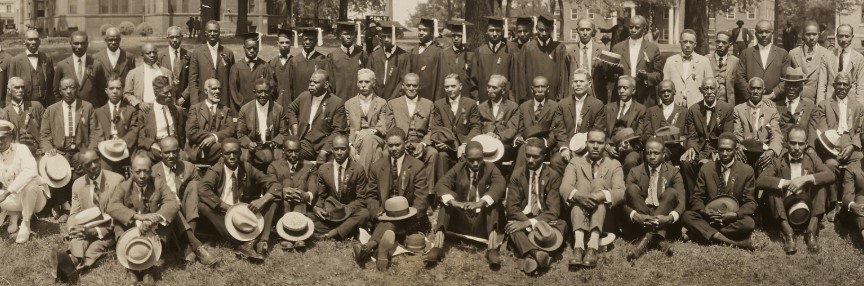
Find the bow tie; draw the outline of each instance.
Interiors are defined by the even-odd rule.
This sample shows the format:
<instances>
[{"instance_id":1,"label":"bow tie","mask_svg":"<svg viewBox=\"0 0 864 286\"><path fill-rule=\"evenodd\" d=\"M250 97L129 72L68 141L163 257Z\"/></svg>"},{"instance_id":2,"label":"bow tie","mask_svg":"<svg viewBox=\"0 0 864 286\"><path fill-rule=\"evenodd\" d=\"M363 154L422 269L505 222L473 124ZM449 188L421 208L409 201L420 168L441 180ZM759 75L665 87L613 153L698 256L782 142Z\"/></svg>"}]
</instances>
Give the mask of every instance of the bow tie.
<instances>
[{"instance_id":1,"label":"bow tie","mask_svg":"<svg viewBox=\"0 0 864 286\"><path fill-rule=\"evenodd\" d=\"M803 159L803 155L801 156L800 156L796 158L797 157L791 157L790 155L790 162L793 163L801 163Z\"/></svg>"},{"instance_id":2,"label":"bow tie","mask_svg":"<svg viewBox=\"0 0 864 286\"><path fill-rule=\"evenodd\" d=\"M30 57L38 57L38 54L36 53L28 53L27 56Z\"/></svg>"},{"instance_id":3,"label":"bow tie","mask_svg":"<svg viewBox=\"0 0 864 286\"><path fill-rule=\"evenodd\" d=\"M714 112L716 107L716 105L711 107L710 107L703 105L703 109L706 111L710 111Z\"/></svg>"},{"instance_id":4,"label":"bow tie","mask_svg":"<svg viewBox=\"0 0 864 286\"><path fill-rule=\"evenodd\" d=\"M688 61L692 59L692 54L688 55L682 55L682 59L686 61Z\"/></svg>"}]
</instances>

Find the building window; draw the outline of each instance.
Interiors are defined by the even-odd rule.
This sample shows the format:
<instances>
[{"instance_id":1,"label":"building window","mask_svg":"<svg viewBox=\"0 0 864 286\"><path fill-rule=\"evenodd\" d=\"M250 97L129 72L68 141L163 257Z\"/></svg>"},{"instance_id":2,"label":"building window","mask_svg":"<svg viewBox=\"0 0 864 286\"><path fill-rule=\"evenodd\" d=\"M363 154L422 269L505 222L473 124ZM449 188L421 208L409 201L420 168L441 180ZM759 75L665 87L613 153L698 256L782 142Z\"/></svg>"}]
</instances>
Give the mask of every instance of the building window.
<instances>
[{"instance_id":1,"label":"building window","mask_svg":"<svg viewBox=\"0 0 864 286\"><path fill-rule=\"evenodd\" d=\"M36 18L41 18L46 17L46 4L45 0L37 0L36 3Z\"/></svg>"},{"instance_id":2,"label":"building window","mask_svg":"<svg viewBox=\"0 0 864 286\"><path fill-rule=\"evenodd\" d=\"M665 11L661 14L663 14L663 19L666 20L670 19L670 15L668 11Z\"/></svg>"},{"instance_id":3,"label":"building window","mask_svg":"<svg viewBox=\"0 0 864 286\"><path fill-rule=\"evenodd\" d=\"M578 14L578 10L576 9L570 9L570 19L573 20L577 20L579 16Z\"/></svg>"},{"instance_id":4,"label":"building window","mask_svg":"<svg viewBox=\"0 0 864 286\"><path fill-rule=\"evenodd\" d=\"M79 13L77 11L77 1L73 0L70 0L69 3L69 14L73 14L72 15ZM7 11L8 13L8 10Z\"/></svg>"},{"instance_id":5,"label":"building window","mask_svg":"<svg viewBox=\"0 0 864 286\"><path fill-rule=\"evenodd\" d=\"M128 5L129 1L118 1L116 5L115 3L115 6L117 10L115 13L122 14L128 13L129 12Z\"/></svg>"},{"instance_id":6,"label":"building window","mask_svg":"<svg viewBox=\"0 0 864 286\"><path fill-rule=\"evenodd\" d=\"M735 18L735 12L733 7L732 9L728 10L725 14L725 18L728 20L734 20Z\"/></svg>"},{"instance_id":7,"label":"building window","mask_svg":"<svg viewBox=\"0 0 864 286\"><path fill-rule=\"evenodd\" d=\"M595 13L593 11L589 10L588 11L588 17L591 19L595 19Z\"/></svg>"},{"instance_id":8,"label":"building window","mask_svg":"<svg viewBox=\"0 0 864 286\"><path fill-rule=\"evenodd\" d=\"M669 30L667 29L662 29L662 32L661 39L669 41Z\"/></svg>"},{"instance_id":9,"label":"building window","mask_svg":"<svg viewBox=\"0 0 864 286\"><path fill-rule=\"evenodd\" d=\"M756 18L756 13L755 8L751 8L753 9L747 11L747 19L750 20L755 20Z\"/></svg>"},{"instance_id":10,"label":"building window","mask_svg":"<svg viewBox=\"0 0 864 286\"><path fill-rule=\"evenodd\" d=\"M249 8L248 12L253 12L255 7L255 0L248 0Z\"/></svg>"},{"instance_id":11,"label":"building window","mask_svg":"<svg viewBox=\"0 0 864 286\"><path fill-rule=\"evenodd\" d=\"M110 4L108 0L101 0L100 5L100 14L105 14L109 13L109 8Z\"/></svg>"},{"instance_id":12,"label":"building window","mask_svg":"<svg viewBox=\"0 0 864 286\"><path fill-rule=\"evenodd\" d=\"M579 36L578 29L571 29L570 32L570 38L571 40L575 40L579 39Z\"/></svg>"}]
</instances>

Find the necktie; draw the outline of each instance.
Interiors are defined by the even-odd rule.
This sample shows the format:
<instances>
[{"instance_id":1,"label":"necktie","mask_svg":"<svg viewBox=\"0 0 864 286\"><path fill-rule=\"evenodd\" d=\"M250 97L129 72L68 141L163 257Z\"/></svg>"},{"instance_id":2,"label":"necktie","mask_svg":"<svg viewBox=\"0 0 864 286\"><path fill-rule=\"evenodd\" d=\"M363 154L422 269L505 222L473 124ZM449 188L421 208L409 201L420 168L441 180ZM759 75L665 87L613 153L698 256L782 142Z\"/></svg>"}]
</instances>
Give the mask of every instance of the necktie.
<instances>
[{"instance_id":1,"label":"necktie","mask_svg":"<svg viewBox=\"0 0 864 286\"><path fill-rule=\"evenodd\" d=\"M99 186L95 180L91 179L90 181L93 187L93 204L94 206L98 206L99 204L99 192L100 194Z\"/></svg>"},{"instance_id":2,"label":"necktie","mask_svg":"<svg viewBox=\"0 0 864 286\"><path fill-rule=\"evenodd\" d=\"M81 59L79 57L77 61L78 62L78 66L76 70L76 75L79 82L83 81L83 64Z\"/></svg>"},{"instance_id":3,"label":"necktie","mask_svg":"<svg viewBox=\"0 0 864 286\"><path fill-rule=\"evenodd\" d=\"M232 174L232 195L231 199L232 201L232 205L237 202L234 199L237 195L234 193L239 191L239 183L238 181L236 172Z\"/></svg>"},{"instance_id":4,"label":"necktie","mask_svg":"<svg viewBox=\"0 0 864 286\"><path fill-rule=\"evenodd\" d=\"M581 68L585 69L587 65L588 58L587 53L587 46L582 45L582 51L581 55L580 64Z\"/></svg>"},{"instance_id":5,"label":"necktie","mask_svg":"<svg viewBox=\"0 0 864 286\"><path fill-rule=\"evenodd\" d=\"M168 135L171 136L173 133L174 135L174 128L172 122L169 118L167 110L167 107L163 106L162 108L163 114L168 131Z\"/></svg>"},{"instance_id":6,"label":"necktie","mask_svg":"<svg viewBox=\"0 0 864 286\"><path fill-rule=\"evenodd\" d=\"M543 103L539 103L535 111L535 120L539 119L541 115L543 107Z\"/></svg>"},{"instance_id":7,"label":"necktie","mask_svg":"<svg viewBox=\"0 0 864 286\"><path fill-rule=\"evenodd\" d=\"M175 50L174 53L174 59L171 64L172 68L172 72L175 72L176 74L175 67L175 66L177 62L179 59L179 50Z\"/></svg>"},{"instance_id":8,"label":"necktie","mask_svg":"<svg viewBox=\"0 0 864 286\"><path fill-rule=\"evenodd\" d=\"M390 167L391 185L391 190L393 190L391 196L395 196L398 195L397 191L399 190L398 179L399 176L398 171L398 163L397 159L392 159L392 162Z\"/></svg>"},{"instance_id":9,"label":"necktie","mask_svg":"<svg viewBox=\"0 0 864 286\"><path fill-rule=\"evenodd\" d=\"M250 70L254 70L255 63L254 60L248 60L248 64L250 68Z\"/></svg>"},{"instance_id":10,"label":"necktie","mask_svg":"<svg viewBox=\"0 0 864 286\"><path fill-rule=\"evenodd\" d=\"M338 185L337 185L336 190L337 198L339 193L341 190L339 189L343 187L343 175L344 167L341 165L340 164L337 175L337 179L336 181Z\"/></svg>"},{"instance_id":11,"label":"necktie","mask_svg":"<svg viewBox=\"0 0 864 286\"><path fill-rule=\"evenodd\" d=\"M478 180L476 172L472 171L470 171L469 176L470 185L469 189L468 200L470 202L474 202L478 200L479 195L477 187L477 183L476 181Z\"/></svg>"},{"instance_id":12,"label":"necktie","mask_svg":"<svg viewBox=\"0 0 864 286\"><path fill-rule=\"evenodd\" d=\"M75 110L72 108L71 104L67 104L69 112L68 113L67 119L68 125L68 136L72 137L72 136L76 135L74 133L74 123L73 114Z\"/></svg>"},{"instance_id":13,"label":"necktie","mask_svg":"<svg viewBox=\"0 0 864 286\"><path fill-rule=\"evenodd\" d=\"M599 163L597 161L593 161L591 164L591 166L592 178L596 178L596 168L598 167Z\"/></svg>"},{"instance_id":14,"label":"necktie","mask_svg":"<svg viewBox=\"0 0 864 286\"><path fill-rule=\"evenodd\" d=\"M659 206L659 196L657 188L657 184L659 175L658 168L651 168L650 175L649 185L648 190L648 196L646 199L646 204L650 206L655 206L655 207Z\"/></svg>"},{"instance_id":15,"label":"necktie","mask_svg":"<svg viewBox=\"0 0 864 286\"><path fill-rule=\"evenodd\" d=\"M531 208L531 214L534 216L538 216L540 209L540 203L538 185L538 176L537 171L532 171L532 174L530 184L530 197L529 204Z\"/></svg>"},{"instance_id":16,"label":"necktie","mask_svg":"<svg viewBox=\"0 0 864 286\"><path fill-rule=\"evenodd\" d=\"M719 169L720 171L719 177L720 185L720 193L723 194L726 192L726 184L727 184L725 175L728 170L726 166L721 165Z\"/></svg>"},{"instance_id":17,"label":"necktie","mask_svg":"<svg viewBox=\"0 0 864 286\"><path fill-rule=\"evenodd\" d=\"M726 57L724 56L725 57L721 57L719 61L719 68L721 69L725 67L726 63Z\"/></svg>"},{"instance_id":18,"label":"necktie","mask_svg":"<svg viewBox=\"0 0 864 286\"><path fill-rule=\"evenodd\" d=\"M210 126L211 130L216 130L215 128L217 121L216 109L216 105L215 104L210 107Z\"/></svg>"},{"instance_id":19,"label":"necktie","mask_svg":"<svg viewBox=\"0 0 864 286\"><path fill-rule=\"evenodd\" d=\"M803 159L803 155L796 158L797 157L790 157L790 163L801 163L801 162Z\"/></svg>"},{"instance_id":20,"label":"necktie","mask_svg":"<svg viewBox=\"0 0 864 286\"><path fill-rule=\"evenodd\" d=\"M844 62L843 57L845 53L845 48L840 50L842 51L841 52L838 58L839 58L839 65L838 72L842 72L844 68Z\"/></svg>"},{"instance_id":21,"label":"necktie","mask_svg":"<svg viewBox=\"0 0 864 286\"><path fill-rule=\"evenodd\" d=\"M758 130L761 125L759 122L758 111L758 109L757 108L753 108L752 111L752 121L751 121L753 125L751 128L755 134L756 138L757 140L758 138Z\"/></svg>"},{"instance_id":22,"label":"necktie","mask_svg":"<svg viewBox=\"0 0 864 286\"><path fill-rule=\"evenodd\" d=\"M627 104L625 103L623 103L620 108L618 115L616 119L621 119L625 114L625 110L627 106Z\"/></svg>"}]
</instances>

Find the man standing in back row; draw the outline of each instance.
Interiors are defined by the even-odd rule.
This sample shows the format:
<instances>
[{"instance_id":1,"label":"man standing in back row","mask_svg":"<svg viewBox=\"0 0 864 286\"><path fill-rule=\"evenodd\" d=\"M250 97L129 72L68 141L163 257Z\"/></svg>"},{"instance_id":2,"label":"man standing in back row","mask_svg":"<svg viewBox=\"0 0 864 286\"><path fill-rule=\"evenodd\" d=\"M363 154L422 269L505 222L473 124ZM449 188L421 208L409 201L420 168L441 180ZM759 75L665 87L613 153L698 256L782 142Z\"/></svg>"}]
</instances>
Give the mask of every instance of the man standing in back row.
<instances>
[{"instance_id":1,"label":"man standing in back row","mask_svg":"<svg viewBox=\"0 0 864 286\"><path fill-rule=\"evenodd\" d=\"M227 98L228 94L227 90L229 79L229 72L231 67L235 62L233 52L229 50L220 43L220 27L218 22L214 21L208 21L204 30L206 42L195 49L191 56L189 72L189 89L190 105L194 105L205 100L207 96L204 88L199 87L209 79L215 78L221 83L226 90L223 93L221 99L225 101L222 105L226 105L228 101Z\"/></svg>"}]
</instances>

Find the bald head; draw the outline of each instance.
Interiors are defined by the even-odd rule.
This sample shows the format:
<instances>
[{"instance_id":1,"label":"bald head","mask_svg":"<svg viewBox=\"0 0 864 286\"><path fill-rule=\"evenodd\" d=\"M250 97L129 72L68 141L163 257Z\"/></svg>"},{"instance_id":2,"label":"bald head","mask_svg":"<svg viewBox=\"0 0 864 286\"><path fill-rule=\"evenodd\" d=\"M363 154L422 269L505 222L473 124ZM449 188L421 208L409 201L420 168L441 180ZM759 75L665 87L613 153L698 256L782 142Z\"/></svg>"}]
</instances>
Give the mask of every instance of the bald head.
<instances>
[{"instance_id":1,"label":"bald head","mask_svg":"<svg viewBox=\"0 0 864 286\"><path fill-rule=\"evenodd\" d=\"M119 49L121 40L121 35L120 30L115 27L111 27L106 29L104 38L107 47L109 51L115 52Z\"/></svg>"},{"instance_id":2,"label":"bald head","mask_svg":"<svg viewBox=\"0 0 864 286\"><path fill-rule=\"evenodd\" d=\"M121 34L119 29L115 27L109 27L105 32L105 36L106 38L111 37L118 37L122 36L119 34Z\"/></svg>"}]
</instances>

